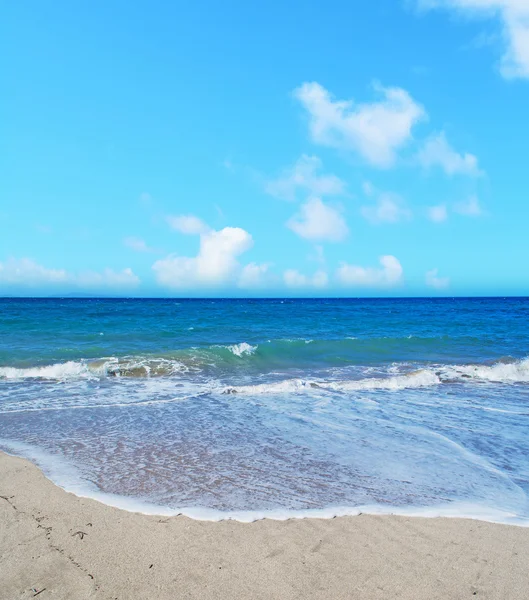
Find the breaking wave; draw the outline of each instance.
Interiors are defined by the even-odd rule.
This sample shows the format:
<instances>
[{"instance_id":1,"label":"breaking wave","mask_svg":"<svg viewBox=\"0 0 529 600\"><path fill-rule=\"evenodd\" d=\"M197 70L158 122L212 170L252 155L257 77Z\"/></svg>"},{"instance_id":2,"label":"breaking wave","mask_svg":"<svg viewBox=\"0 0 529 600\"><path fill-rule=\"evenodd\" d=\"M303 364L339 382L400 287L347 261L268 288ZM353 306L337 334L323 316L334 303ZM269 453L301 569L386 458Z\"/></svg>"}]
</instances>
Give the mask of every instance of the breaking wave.
<instances>
[{"instance_id":1,"label":"breaking wave","mask_svg":"<svg viewBox=\"0 0 529 600\"><path fill-rule=\"evenodd\" d=\"M488 382L497 383L529 383L529 358L513 363L498 363L492 366L478 365L446 366L435 368L422 369L398 375L376 378L370 377L352 380L326 381L295 379L290 379L277 382L243 386L227 387L223 393L260 394L294 393L310 389L318 389L342 392L369 390L385 390L396 391L406 389L428 387L446 383L463 383L471 381L478 383Z\"/></svg>"},{"instance_id":2,"label":"breaking wave","mask_svg":"<svg viewBox=\"0 0 529 600\"><path fill-rule=\"evenodd\" d=\"M425 370L420 370L403 375L381 378L367 378L356 380L332 381L318 381L298 379L293 379L270 383L225 388L225 393L260 394L289 393L303 391L309 389L318 389L336 391L374 390L378 389L385 390L399 390L409 388L425 387L441 383L440 379L433 371Z\"/></svg>"},{"instance_id":3,"label":"breaking wave","mask_svg":"<svg viewBox=\"0 0 529 600\"><path fill-rule=\"evenodd\" d=\"M63 381L84 379L173 377L197 374L207 374L216 379L219 375L225 381L247 367L255 367L258 373L285 372L297 367L295 348L309 348L315 344L293 340L292 352L285 357L281 355L274 360L269 360L270 348L266 348L266 344L252 345L246 342L225 346L186 349L163 356L141 356L107 357L60 362L53 364L27 367L15 366L0 366L0 380L36 380ZM338 371L325 363L321 364L320 375L310 378L286 378L280 381L228 387L222 387L225 393L257 394L276 393L293 393L304 390L317 388L340 392L368 390L397 390L435 386L446 383L489 383L522 384L529 383L529 357L521 360L503 360L491 365L483 364L447 364L429 365L419 369L421 363L407 362L390 365L378 370L377 377L368 376L373 369L351 359L341 361ZM347 370L351 367L356 369L354 376ZM305 363L300 359L300 367Z\"/></svg>"},{"instance_id":4,"label":"breaking wave","mask_svg":"<svg viewBox=\"0 0 529 600\"><path fill-rule=\"evenodd\" d=\"M25 368L11 367L0 367L0 379L13 380L36 379L58 381L77 379L87 379L109 377L133 377L170 376L189 371L185 365L174 360L138 357L124 358L120 359L111 357L94 360L70 361L43 366Z\"/></svg>"},{"instance_id":5,"label":"breaking wave","mask_svg":"<svg viewBox=\"0 0 529 600\"><path fill-rule=\"evenodd\" d=\"M228 348L235 356L240 357L247 355L253 355L258 348L258 346L253 346L245 342L228 346Z\"/></svg>"}]
</instances>

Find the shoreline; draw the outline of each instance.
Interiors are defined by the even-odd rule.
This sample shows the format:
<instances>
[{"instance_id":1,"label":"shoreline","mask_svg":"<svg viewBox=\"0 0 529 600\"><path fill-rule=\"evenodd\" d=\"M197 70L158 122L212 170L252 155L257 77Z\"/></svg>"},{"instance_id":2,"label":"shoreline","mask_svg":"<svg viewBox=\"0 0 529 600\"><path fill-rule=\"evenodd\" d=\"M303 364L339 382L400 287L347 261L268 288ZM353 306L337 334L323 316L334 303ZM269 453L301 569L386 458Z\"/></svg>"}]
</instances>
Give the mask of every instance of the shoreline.
<instances>
[{"instance_id":1,"label":"shoreline","mask_svg":"<svg viewBox=\"0 0 529 600\"><path fill-rule=\"evenodd\" d=\"M267 519L246 523L230 520L215 522L194 520L184 516L163 517L129 512L69 493L54 484L30 461L0 452L0 570L2 577L0 600L32 597L39 591L39 599L60 598L71 600L97 599L250 598L255 599L334 598L461 598L473 596L505 600L529 597L529 532L527 528L460 518L432 518L366 515L348 517L275 520Z\"/></svg>"},{"instance_id":2,"label":"shoreline","mask_svg":"<svg viewBox=\"0 0 529 600\"><path fill-rule=\"evenodd\" d=\"M101 491L96 488L92 489L81 481L74 466L33 446L19 442L7 441L0 438L0 452L12 457L27 460L33 465L56 487L79 498L90 499L112 508L146 516L165 517L174 517L181 516L195 520L207 522L235 521L241 523L251 523L262 520L285 521L289 520L351 518L363 515L378 516L393 516L410 518L438 518L467 519L496 524L529 528L529 521L509 512L471 503L454 503L421 507L412 506L404 507L380 504L353 506L335 506L313 509L272 509L224 511L200 506L192 506L175 508L165 507L134 498Z\"/></svg>"}]
</instances>

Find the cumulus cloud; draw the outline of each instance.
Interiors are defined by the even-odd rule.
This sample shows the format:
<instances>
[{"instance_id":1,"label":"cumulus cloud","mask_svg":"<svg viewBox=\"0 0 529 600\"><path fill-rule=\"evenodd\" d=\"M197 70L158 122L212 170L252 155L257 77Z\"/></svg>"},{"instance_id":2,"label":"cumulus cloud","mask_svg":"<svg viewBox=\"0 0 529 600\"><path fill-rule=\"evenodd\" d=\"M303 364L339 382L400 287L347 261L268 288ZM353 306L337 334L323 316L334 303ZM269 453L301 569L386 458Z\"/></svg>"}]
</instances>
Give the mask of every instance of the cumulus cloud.
<instances>
[{"instance_id":1,"label":"cumulus cloud","mask_svg":"<svg viewBox=\"0 0 529 600\"><path fill-rule=\"evenodd\" d=\"M362 206L360 209L361 214L369 221L374 224L387 223L395 223L404 220L410 219L412 215L411 211L406 207L404 201L399 195L389 192L378 192L370 183L366 182L362 185L367 196L375 196L375 204Z\"/></svg>"},{"instance_id":2,"label":"cumulus cloud","mask_svg":"<svg viewBox=\"0 0 529 600\"><path fill-rule=\"evenodd\" d=\"M71 273L63 269L49 269L28 258L10 258L4 262L0 262L0 283L18 286L30 287L66 284L76 287L87 288L85 287L114 288L133 287L140 284L140 280L129 267L118 272L108 268L101 272L89 271L78 274Z\"/></svg>"},{"instance_id":3,"label":"cumulus cloud","mask_svg":"<svg viewBox=\"0 0 529 600\"><path fill-rule=\"evenodd\" d=\"M322 270L318 270L311 276L305 275L294 269L289 269L284 272L283 277L285 285L290 288L325 288L328 283L328 276L326 272Z\"/></svg>"},{"instance_id":4,"label":"cumulus cloud","mask_svg":"<svg viewBox=\"0 0 529 600\"><path fill-rule=\"evenodd\" d=\"M204 223L201 219L193 215L180 215L176 216L168 215L166 219L171 228L187 235L199 235L210 231L209 226Z\"/></svg>"},{"instance_id":5,"label":"cumulus cloud","mask_svg":"<svg viewBox=\"0 0 529 600\"><path fill-rule=\"evenodd\" d=\"M252 262L242 268L238 281L238 286L241 288L258 288L266 286L267 282L267 276L269 272L270 263L259 264Z\"/></svg>"},{"instance_id":6,"label":"cumulus cloud","mask_svg":"<svg viewBox=\"0 0 529 600\"><path fill-rule=\"evenodd\" d=\"M29 258L23 258L19 259L13 258L9 258L4 262L0 262L0 282L10 284L19 284L31 286L42 284L54 284L64 282L68 280L69 276L65 270L49 269L39 264L35 261Z\"/></svg>"},{"instance_id":7,"label":"cumulus cloud","mask_svg":"<svg viewBox=\"0 0 529 600\"><path fill-rule=\"evenodd\" d=\"M391 255L381 256L379 260L381 268L364 267L342 263L337 271L337 278L340 283L347 286L364 286L381 287L397 285L402 281L403 274L403 270L401 265L397 258Z\"/></svg>"},{"instance_id":8,"label":"cumulus cloud","mask_svg":"<svg viewBox=\"0 0 529 600\"><path fill-rule=\"evenodd\" d=\"M427 271L425 277L426 284L430 287L437 289L444 289L448 287L450 282L449 277L438 277L438 269L434 267L434 269Z\"/></svg>"},{"instance_id":9,"label":"cumulus cloud","mask_svg":"<svg viewBox=\"0 0 529 600\"><path fill-rule=\"evenodd\" d=\"M403 89L394 87L384 87L378 84L374 86L375 91L381 98L370 103L356 103L351 100L336 100L329 91L317 82L306 82L294 91L294 95L301 103L308 113L311 138L316 143L335 148L359 153L366 161L375 166L383 168L391 167L395 163L397 151L403 147L411 138L414 125L426 116L424 108L414 100L408 92Z\"/></svg>"},{"instance_id":10,"label":"cumulus cloud","mask_svg":"<svg viewBox=\"0 0 529 600\"><path fill-rule=\"evenodd\" d=\"M442 132L433 136L426 140L418 154L418 162L426 169L430 169L434 167L440 167L446 174L451 176L458 174L476 177L482 174L478 166L478 160L476 156L469 153L461 154L454 150L447 141L445 133Z\"/></svg>"},{"instance_id":11,"label":"cumulus cloud","mask_svg":"<svg viewBox=\"0 0 529 600\"><path fill-rule=\"evenodd\" d=\"M483 215L483 210L481 206L478 198L476 195L472 195L467 199L454 205L454 211L462 215L472 217L478 217Z\"/></svg>"},{"instance_id":12,"label":"cumulus cloud","mask_svg":"<svg viewBox=\"0 0 529 600\"><path fill-rule=\"evenodd\" d=\"M419 7L426 9L442 8L455 10L466 15L478 17L496 17L500 19L506 47L501 60L501 74L507 78L529 78L529 3L525 0L417 0Z\"/></svg>"},{"instance_id":13,"label":"cumulus cloud","mask_svg":"<svg viewBox=\"0 0 529 600\"><path fill-rule=\"evenodd\" d=\"M448 217L448 213L446 205L443 204L439 205L432 206L427 209L428 219L434 222L439 223L446 221Z\"/></svg>"},{"instance_id":14,"label":"cumulus cloud","mask_svg":"<svg viewBox=\"0 0 529 600\"><path fill-rule=\"evenodd\" d=\"M338 208L333 207L325 203L319 198L310 198L302 205L298 214L293 217L287 222L287 226L299 236L314 241L323 241L338 242L344 239L348 233L348 228L346 223Z\"/></svg>"},{"instance_id":15,"label":"cumulus cloud","mask_svg":"<svg viewBox=\"0 0 529 600\"><path fill-rule=\"evenodd\" d=\"M151 252L155 252L155 249L148 246L146 242L143 239L131 236L124 238L123 242L125 246L135 251L140 252L150 253Z\"/></svg>"},{"instance_id":16,"label":"cumulus cloud","mask_svg":"<svg viewBox=\"0 0 529 600\"><path fill-rule=\"evenodd\" d=\"M194 257L184 257L173 254L155 262L152 267L159 283L170 288L183 289L197 287L217 287L231 283L235 281L240 270L240 266L237 259L253 245L252 237L245 229L230 227L226 227L218 231L209 229L205 230L201 229L199 253ZM191 230L197 231L197 228L190 227Z\"/></svg>"},{"instance_id":17,"label":"cumulus cloud","mask_svg":"<svg viewBox=\"0 0 529 600\"><path fill-rule=\"evenodd\" d=\"M320 174L322 167L322 162L318 157L314 156L302 155L292 168L286 169L280 177L276 179L268 181L265 186L265 191L271 195L285 200L294 201L298 190L302 190L312 196L339 195L344 193L345 189L345 183L339 178L332 174Z\"/></svg>"}]
</instances>

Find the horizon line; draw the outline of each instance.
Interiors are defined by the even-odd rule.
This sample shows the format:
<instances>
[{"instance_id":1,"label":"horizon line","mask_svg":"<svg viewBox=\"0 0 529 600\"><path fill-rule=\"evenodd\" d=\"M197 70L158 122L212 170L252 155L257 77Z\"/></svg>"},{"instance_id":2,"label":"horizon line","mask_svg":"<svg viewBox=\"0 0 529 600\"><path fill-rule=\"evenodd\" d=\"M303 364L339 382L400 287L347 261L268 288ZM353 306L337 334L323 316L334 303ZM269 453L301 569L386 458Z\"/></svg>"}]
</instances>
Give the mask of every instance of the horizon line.
<instances>
[{"instance_id":1,"label":"horizon line","mask_svg":"<svg viewBox=\"0 0 529 600\"><path fill-rule=\"evenodd\" d=\"M494 295L456 295L444 296L440 295L430 296L313 296L120 296L73 294L68 294L64 295L42 296L0 296L0 300L86 300L90 299L107 300L179 300L190 301L213 300L400 300L423 299L447 300L454 299L529 299L529 295L512 295L508 294Z\"/></svg>"}]
</instances>

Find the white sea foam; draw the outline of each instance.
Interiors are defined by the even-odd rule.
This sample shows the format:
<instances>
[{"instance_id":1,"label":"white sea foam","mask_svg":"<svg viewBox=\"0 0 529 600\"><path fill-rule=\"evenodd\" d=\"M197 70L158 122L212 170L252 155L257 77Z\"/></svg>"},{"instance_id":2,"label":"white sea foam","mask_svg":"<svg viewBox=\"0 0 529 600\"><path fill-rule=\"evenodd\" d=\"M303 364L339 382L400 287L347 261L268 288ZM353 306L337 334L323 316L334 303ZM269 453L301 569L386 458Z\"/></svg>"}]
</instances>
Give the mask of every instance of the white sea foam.
<instances>
[{"instance_id":1,"label":"white sea foam","mask_svg":"<svg viewBox=\"0 0 529 600\"><path fill-rule=\"evenodd\" d=\"M529 358L520 361L508 363L497 363L491 366L480 365L451 366L443 370L448 375L454 378L471 379L503 383L514 383L518 382L523 383L529 382Z\"/></svg>"},{"instance_id":2,"label":"white sea foam","mask_svg":"<svg viewBox=\"0 0 529 600\"><path fill-rule=\"evenodd\" d=\"M254 354L257 349L257 346L253 346L245 342L240 343L232 345L226 347L236 356L239 357L246 355L250 355Z\"/></svg>"},{"instance_id":3,"label":"white sea foam","mask_svg":"<svg viewBox=\"0 0 529 600\"><path fill-rule=\"evenodd\" d=\"M379 389L388 390L399 390L411 388L417 388L433 386L441 383L440 379L436 373L427 369L423 369L402 375L398 375L385 378L370 378L332 383L326 386L338 391Z\"/></svg>"},{"instance_id":4,"label":"white sea foam","mask_svg":"<svg viewBox=\"0 0 529 600\"><path fill-rule=\"evenodd\" d=\"M399 367L393 366L387 370L388 377L367 377L356 379L320 380L289 379L277 382L225 388L229 392L264 394L269 393L286 393L319 388L337 391L372 390L398 390L433 386L446 382L467 383L482 382L512 384L517 383L529 383L529 358L518 361L491 365L441 365L417 370L406 373L398 372ZM48 365L23 368L7 366L0 367L0 379L13 380L38 379L61 381L80 379L94 379L108 376L121 377L138 377L169 376L189 372L190 368L177 360L139 356L121 358L109 357L93 360L70 361ZM227 347L232 354L240 358L254 354L259 347L243 342Z\"/></svg>"},{"instance_id":5,"label":"white sea foam","mask_svg":"<svg viewBox=\"0 0 529 600\"><path fill-rule=\"evenodd\" d=\"M64 363L58 363L46 366L25 368L5 367L0 367L0 378L9 379L22 379L33 378L57 380L61 380L85 377L96 376L100 370L102 376L106 373L103 365L101 368L97 367L92 371L87 363L79 362L69 361Z\"/></svg>"},{"instance_id":6,"label":"white sea foam","mask_svg":"<svg viewBox=\"0 0 529 600\"><path fill-rule=\"evenodd\" d=\"M441 517L450 518L467 518L490 522L529 527L529 519L523 518L510 511L489 507L483 504L468 502L456 502L439 504L430 506L402 507L383 504L376 504L353 506L331 506L323 508L298 510L283 508L264 510L246 510L224 511L197 506L191 506L175 508L156 504L131 497L102 492L93 483L82 477L77 468L66 459L53 455L30 444L0 439L0 446L9 453L29 459L41 468L46 476L54 483L66 491L83 498L89 498L119 509L148 515L165 516L184 516L197 520L215 522L230 520L247 523L265 519L283 521L293 519L306 519L310 518L327 519L346 516L358 516L363 514L380 515L394 515L429 518Z\"/></svg>"},{"instance_id":7,"label":"white sea foam","mask_svg":"<svg viewBox=\"0 0 529 600\"><path fill-rule=\"evenodd\" d=\"M492 366L478 365L452 366L441 366L437 368L427 368L387 377L368 377L360 379L348 380L325 381L297 379L289 379L277 382L243 386L237 386L226 388L224 393L261 394L292 393L304 391L308 389L319 389L337 391L386 390L393 391L434 386L447 382L465 383L470 382L521 383L529 383L529 358L511 363L498 363ZM390 367L389 372L394 373L397 367Z\"/></svg>"},{"instance_id":8,"label":"white sea foam","mask_svg":"<svg viewBox=\"0 0 529 600\"><path fill-rule=\"evenodd\" d=\"M291 393L306 390L312 388L317 388L321 387L318 383L299 379L289 379L284 381L251 385L227 387L222 391L225 393L257 394Z\"/></svg>"},{"instance_id":9,"label":"white sea foam","mask_svg":"<svg viewBox=\"0 0 529 600\"><path fill-rule=\"evenodd\" d=\"M224 393L259 394L292 393L318 389L336 391L375 390L398 390L431 386L440 384L441 381L435 372L425 369L397 376L382 378L367 378L355 380L323 381L296 379L291 379L270 383L226 388Z\"/></svg>"},{"instance_id":10,"label":"white sea foam","mask_svg":"<svg viewBox=\"0 0 529 600\"><path fill-rule=\"evenodd\" d=\"M147 377L157 375L171 375L187 371L187 367L178 361L160 358L159 359L136 357L118 359L113 356L96 360L71 361L42 366L25 368L13 367L0 367L0 379L14 380L37 379L60 381L79 379L101 378L107 376L142 376Z\"/></svg>"}]
</instances>

